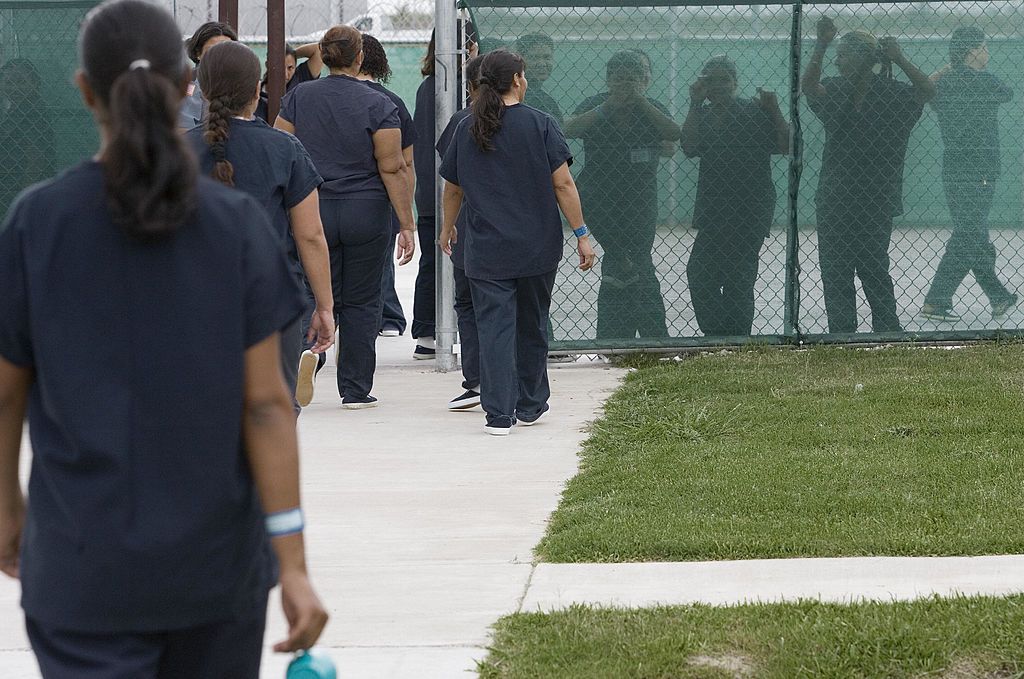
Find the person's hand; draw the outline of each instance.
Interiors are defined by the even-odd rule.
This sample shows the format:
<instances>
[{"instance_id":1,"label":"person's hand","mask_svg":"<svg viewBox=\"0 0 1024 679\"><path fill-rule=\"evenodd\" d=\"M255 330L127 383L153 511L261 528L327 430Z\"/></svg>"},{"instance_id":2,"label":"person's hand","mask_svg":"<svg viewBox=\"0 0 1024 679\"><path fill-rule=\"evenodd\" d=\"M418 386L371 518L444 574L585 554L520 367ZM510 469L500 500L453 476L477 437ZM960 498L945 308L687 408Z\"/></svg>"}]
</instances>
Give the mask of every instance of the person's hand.
<instances>
[{"instance_id":1,"label":"person's hand","mask_svg":"<svg viewBox=\"0 0 1024 679\"><path fill-rule=\"evenodd\" d=\"M334 344L335 332L336 330L333 310L317 308L313 313L306 339L307 343L314 343L310 350L315 354L320 354L324 352Z\"/></svg>"},{"instance_id":2,"label":"person's hand","mask_svg":"<svg viewBox=\"0 0 1024 679\"><path fill-rule=\"evenodd\" d=\"M400 232L397 240L396 257L400 266L408 264L412 259L415 253L415 230L403 228Z\"/></svg>"},{"instance_id":3,"label":"person's hand","mask_svg":"<svg viewBox=\"0 0 1024 679\"><path fill-rule=\"evenodd\" d=\"M900 47L896 38L891 36L885 36L879 42L879 47L881 51L890 62L898 63L902 57L902 52Z\"/></svg>"},{"instance_id":4,"label":"person's hand","mask_svg":"<svg viewBox=\"0 0 1024 679\"><path fill-rule=\"evenodd\" d=\"M754 100L760 108L770 113L773 113L780 110L778 98L774 91L764 90L761 88L757 88L757 94Z\"/></svg>"},{"instance_id":5,"label":"person's hand","mask_svg":"<svg viewBox=\"0 0 1024 679\"><path fill-rule=\"evenodd\" d=\"M953 68L951 64L948 64L942 68L934 73L930 78L933 83L937 82L940 78L949 73Z\"/></svg>"},{"instance_id":6,"label":"person's hand","mask_svg":"<svg viewBox=\"0 0 1024 679\"><path fill-rule=\"evenodd\" d=\"M0 571L15 579L19 578L19 561L20 543L25 517L25 506L24 499L19 488L10 508L0 512Z\"/></svg>"},{"instance_id":7,"label":"person's hand","mask_svg":"<svg viewBox=\"0 0 1024 679\"><path fill-rule=\"evenodd\" d=\"M707 86L705 77L701 76L690 85L689 89L691 104L695 106L703 103L707 96Z\"/></svg>"},{"instance_id":8,"label":"person's hand","mask_svg":"<svg viewBox=\"0 0 1024 679\"><path fill-rule=\"evenodd\" d=\"M836 26L833 20L827 16L819 19L816 26L817 32L817 40L818 44L827 47L834 41L838 33Z\"/></svg>"},{"instance_id":9,"label":"person's hand","mask_svg":"<svg viewBox=\"0 0 1024 679\"><path fill-rule=\"evenodd\" d=\"M597 256L587 236L578 239L577 246L580 260L579 269L584 272L592 269L596 262Z\"/></svg>"},{"instance_id":10,"label":"person's hand","mask_svg":"<svg viewBox=\"0 0 1024 679\"><path fill-rule=\"evenodd\" d=\"M469 59L475 58L479 53L479 46L477 42L469 41L467 45L467 50Z\"/></svg>"},{"instance_id":11,"label":"person's hand","mask_svg":"<svg viewBox=\"0 0 1024 679\"><path fill-rule=\"evenodd\" d=\"M452 244L458 243L458 234L457 229L454 225L451 227L443 227L439 239L439 244L442 250L446 255L451 256L452 252Z\"/></svg>"},{"instance_id":12,"label":"person's hand","mask_svg":"<svg viewBox=\"0 0 1024 679\"><path fill-rule=\"evenodd\" d=\"M329 616L313 589L306 572L282 573L280 580L282 608L289 625L288 639L274 645L274 652L286 653L309 649L316 643L328 621Z\"/></svg>"}]
</instances>

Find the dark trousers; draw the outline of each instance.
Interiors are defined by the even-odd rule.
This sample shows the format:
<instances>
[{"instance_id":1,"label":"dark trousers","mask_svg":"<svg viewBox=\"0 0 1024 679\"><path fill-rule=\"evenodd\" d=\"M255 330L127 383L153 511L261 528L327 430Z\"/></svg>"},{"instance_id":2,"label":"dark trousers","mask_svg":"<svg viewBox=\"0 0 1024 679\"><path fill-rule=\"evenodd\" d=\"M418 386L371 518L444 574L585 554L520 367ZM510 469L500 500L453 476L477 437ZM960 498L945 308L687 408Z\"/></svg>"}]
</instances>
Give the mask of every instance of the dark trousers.
<instances>
[{"instance_id":1,"label":"dark trousers","mask_svg":"<svg viewBox=\"0 0 1024 679\"><path fill-rule=\"evenodd\" d=\"M603 209L590 212L590 225L596 239L603 247L602 276L598 297L597 338L667 337L666 316L663 297L652 258L652 249L656 231L656 214L647 211L631 212Z\"/></svg>"},{"instance_id":2,"label":"dark trousers","mask_svg":"<svg viewBox=\"0 0 1024 679\"><path fill-rule=\"evenodd\" d=\"M926 303L944 307L952 306L952 296L970 271L992 304L1005 301L1011 294L999 279L995 271L996 251L989 238L988 217L993 203L994 183L948 181L944 182L947 202L953 223L953 232L937 270L929 292L926 297Z\"/></svg>"},{"instance_id":3,"label":"dark trousers","mask_svg":"<svg viewBox=\"0 0 1024 679\"><path fill-rule=\"evenodd\" d=\"M251 618L164 632L99 634L58 630L30 619L26 620L28 636L44 679L255 679L259 676L266 612L266 602Z\"/></svg>"},{"instance_id":4,"label":"dark trousers","mask_svg":"<svg viewBox=\"0 0 1024 679\"><path fill-rule=\"evenodd\" d=\"M308 328L310 318L304 314L305 322L301 317L289 326L281 331L280 343L282 371L293 403L293 407L297 414L301 409L294 397L297 383L299 359L305 348L305 338L302 331L303 324Z\"/></svg>"},{"instance_id":5,"label":"dark trousers","mask_svg":"<svg viewBox=\"0 0 1024 679\"><path fill-rule=\"evenodd\" d=\"M479 338L480 354L481 404L486 414L488 424L514 424L517 419L534 420L547 410L550 393L547 372L548 335L547 325L555 271L542 275L506 280L469 279Z\"/></svg>"},{"instance_id":6,"label":"dark trousers","mask_svg":"<svg viewBox=\"0 0 1024 679\"><path fill-rule=\"evenodd\" d=\"M436 276L435 270L436 246L435 215L419 216L417 223L420 257L415 287L412 332L412 338L434 337L436 316L435 302Z\"/></svg>"},{"instance_id":7,"label":"dark trousers","mask_svg":"<svg viewBox=\"0 0 1024 679\"><path fill-rule=\"evenodd\" d=\"M464 270L458 267L453 267L455 284L455 307L461 347L460 358L462 371L464 379L463 384L464 389L478 390L480 385L480 346L476 319L471 290L470 282L466 275Z\"/></svg>"},{"instance_id":8,"label":"dark trousers","mask_svg":"<svg viewBox=\"0 0 1024 679\"><path fill-rule=\"evenodd\" d=\"M381 283L391 235L390 203L386 200L329 199L320 201L321 216L329 249L335 310L339 332L339 363L337 377L339 394L344 398L365 398L372 389L376 358L375 347L381 312Z\"/></svg>"},{"instance_id":9,"label":"dark trousers","mask_svg":"<svg viewBox=\"0 0 1024 679\"><path fill-rule=\"evenodd\" d=\"M854 276L859 277L872 314L872 330L877 333L902 331L896 308L893 281L890 274L889 248L892 234L892 217L888 206L862 203L843 206L818 207L818 249L829 331L833 333L855 333L858 329L856 295Z\"/></svg>"},{"instance_id":10,"label":"dark trousers","mask_svg":"<svg viewBox=\"0 0 1024 679\"><path fill-rule=\"evenodd\" d=\"M699 328L705 336L746 336L751 334L755 307L754 286L758 277L760 252L765 239L762 230L719 228L706 228L698 231L687 265L687 277L691 300Z\"/></svg>"},{"instance_id":11,"label":"dark trousers","mask_svg":"<svg viewBox=\"0 0 1024 679\"><path fill-rule=\"evenodd\" d=\"M379 330L394 329L403 334L408 325L395 286L395 271L396 267L395 256L397 232L393 232L390 240L388 260L384 267L381 289L382 305L381 320L379 326Z\"/></svg>"}]
</instances>

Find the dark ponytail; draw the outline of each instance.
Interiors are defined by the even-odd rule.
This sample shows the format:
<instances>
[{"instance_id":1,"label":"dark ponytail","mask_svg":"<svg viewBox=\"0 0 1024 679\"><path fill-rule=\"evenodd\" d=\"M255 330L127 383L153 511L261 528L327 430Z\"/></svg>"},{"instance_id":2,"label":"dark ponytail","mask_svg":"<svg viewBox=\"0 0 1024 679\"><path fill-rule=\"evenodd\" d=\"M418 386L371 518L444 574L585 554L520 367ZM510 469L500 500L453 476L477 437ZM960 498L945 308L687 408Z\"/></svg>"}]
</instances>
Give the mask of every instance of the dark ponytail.
<instances>
[{"instance_id":1,"label":"dark ponytail","mask_svg":"<svg viewBox=\"0 0 1024 679\"><path fill-rule=\"evenodd\" d=\"M142 0L112 0L91 11L83 24L79 38L80 63L109 131L108 143L101 158L105 176L105 189L113 219L129 237L144 242L160 240L173 234L193 212L197 171L195 161L177 131L177 118L184 84L189 73L177 27L172 16L164 9ZM111 50L109 45L119 45L118 50Z\"/></svg>"},{"instance_id":2,"label":"dark ponytail","mask_svg":"<svg viewBox=\"0 0 1024 679\"><path fill-rule=\"evenodd\" d=\"M497 50L484 56L480 64L480 74L476 84L476 94L472 106L474 120L471 130L472 137L482 151L492 151L495 147L492 141L494 136L501 128L505 107L503 96L512 89L515 75L522 75L525 71L525 62L520 55L504 50Z\"/></svg>"},{"instance_id":3,"label":"dark ponytail","mask_svg":"<svg viewBox=\"0 0 1024 679\"><path fill-rule=\"evenodd\" d=\"M200 63L198 74L199 83L204 95L209 100L209 110L204 125L204 139L210 147L215 162L212 174L213 178L229 186L234 186L234 168L227 158L227 145L231 118L244 111L256 98L261 69L258 58L250 48L239 42L224 42L209 49Z\"/></svg>"}]
</instances>

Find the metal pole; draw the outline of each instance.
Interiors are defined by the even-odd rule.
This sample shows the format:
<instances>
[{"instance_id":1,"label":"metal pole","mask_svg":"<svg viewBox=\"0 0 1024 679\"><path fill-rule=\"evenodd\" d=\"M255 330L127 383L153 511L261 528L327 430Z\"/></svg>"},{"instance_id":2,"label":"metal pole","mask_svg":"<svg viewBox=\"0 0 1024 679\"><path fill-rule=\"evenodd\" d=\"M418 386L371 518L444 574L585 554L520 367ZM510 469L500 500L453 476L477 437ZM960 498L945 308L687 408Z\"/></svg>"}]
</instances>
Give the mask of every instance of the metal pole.
<instances>
[{"instance_id":1,"label":"metal pole","mask_svg":"<svg viewBox=\"0 0 1024 679\"><path fill-rule=\"evenodd\" d=\"M280 103L285 91L284 59L285 51L285 13L284 0L268 0L267 7L267 22L268 42L267 47L268 77L267 84L268 106L268 120L271 125L275 121L280 109Z\"/></svg>"},{"instance_id":2,"label":"metal pole","mask_svg":"<svg viewBox=\"0 0 1024 679\"><path fill-rule=\"evenodd\" d=\"M803 165L803 150L799 100L802 56L802 1L798 0L793 7L792 23L790 41L790 114L791 131L790 156L788 186L788 209L785 281L784 334L799 339L802 334L800 327L800 282L799 243L799 188Z\"/></svg>"},{"instance_id":3,"label":"metal pole","mask_svg":"<svg viewBox=\"0 0 1024 679\"><path fill-rule=\"evenodd\" d=\"M456 53L465 46L457 45L457 12L455 0L435 0L435 138L430 141L430 149L434 148L449 120L456 110L458 82ZM435 244L436 308L436 367L439 372L448 372L456 368L454 350L457 328L454 306L454 275L451 261ZM437 243L443 223L443 180L435 174L436 184L435 243ZM435 172L439 168L440 160L435 152Z\"/></svg>"},{"instance_id":4,"label":"metal pole","mask_svg":"<svg viewBox=\"0 0 1024 679\"><path fill-rule=\"evenodd\" d=\"M229 25L237 31L238 29L238 17L239 13L238 4L238 0L219 0L218 15L218 20Z\"/></svg>"}]
</instances>

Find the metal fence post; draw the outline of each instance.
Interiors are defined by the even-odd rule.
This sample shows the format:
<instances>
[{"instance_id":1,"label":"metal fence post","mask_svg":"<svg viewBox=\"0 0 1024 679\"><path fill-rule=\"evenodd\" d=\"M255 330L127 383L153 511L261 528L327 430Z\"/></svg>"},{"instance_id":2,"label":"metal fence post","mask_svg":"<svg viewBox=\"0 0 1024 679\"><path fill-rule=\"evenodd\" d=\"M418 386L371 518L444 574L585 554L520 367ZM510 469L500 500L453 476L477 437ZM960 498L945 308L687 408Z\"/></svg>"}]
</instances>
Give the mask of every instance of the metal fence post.
<instances>
[{"instance_id":1,"label":"metal fence post","mask_svg":"<svg viewBox=\"0 0 1024 679\"><path fill-rule=\"evenodd\" d=\"M436 114L434 139L430 140L430 151L434 148L449 120L456 110L457 88L460 81L457 72L457 53L463 46L457 44L457 10L455 0L435 0L435 108ZM454 308L454 275L451 260L442 253L437 243L443 223L443 181L436 174L435 246L435 273L436 279L435 310L436 369L440 372L448 372L456 368L454 349L457 329ZM435 172L441 161L435 152Z\"/></svg>"},{"instance_id":2,"label":"metal fence post","mask_svg":"<svg viewBox=\"0 0 1024 679\"><path fill-rule=\"evenodd\" d=\"M788 203L784 312L784 335L797 338L801 335L800 326L800 276L799 247L799 194L800 180L803 168L803 144L800 114L800 86L802 55L802 19L803 9L801 0L797 0L793 6L793 11L790 40L790 152L787 195Z\"/></svg>"}]
</instances>

